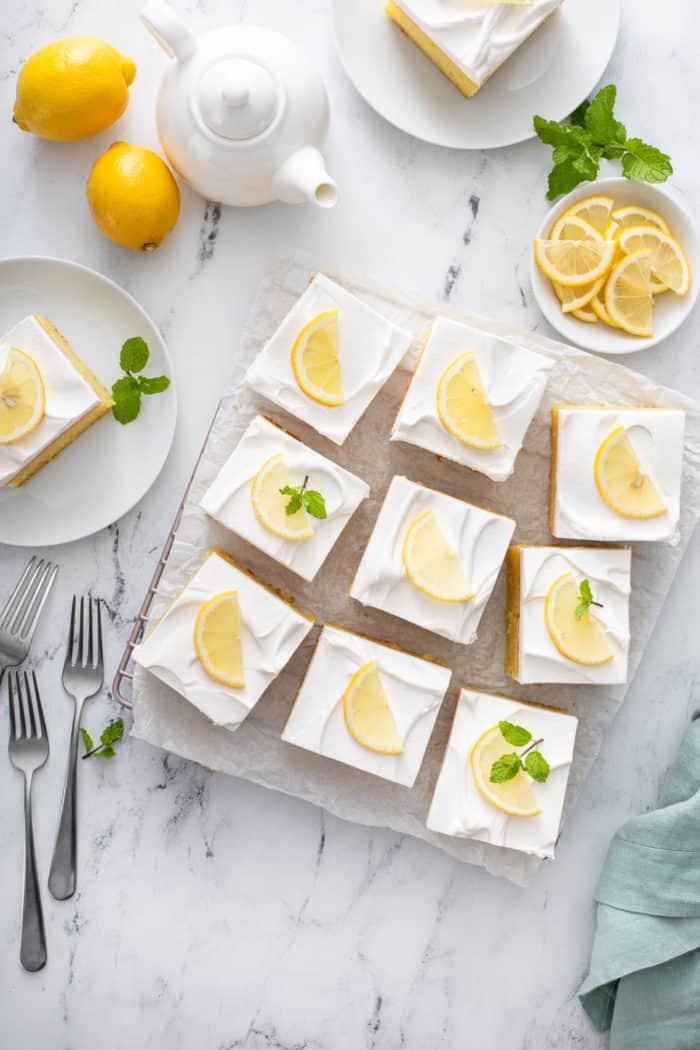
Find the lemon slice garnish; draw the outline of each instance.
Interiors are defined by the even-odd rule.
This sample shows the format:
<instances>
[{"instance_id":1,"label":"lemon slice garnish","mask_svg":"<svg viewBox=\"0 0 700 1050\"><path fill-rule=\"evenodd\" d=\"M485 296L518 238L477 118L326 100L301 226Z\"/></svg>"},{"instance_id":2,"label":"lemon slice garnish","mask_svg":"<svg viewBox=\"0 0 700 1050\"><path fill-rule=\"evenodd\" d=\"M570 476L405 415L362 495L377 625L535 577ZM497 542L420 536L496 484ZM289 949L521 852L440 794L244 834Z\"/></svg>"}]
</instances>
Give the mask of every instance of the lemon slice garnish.
<instances>
[{"instance_id":1,"label":"lemon slice garnish","mask_svg":"<svg viewBox=\"0 0 700 1050\"><path fill-rule=\"evenodd\" d=\"M440 420L446 429L464 443L477 448L487 450L503 447L495 421L492 408L488 403L474 355L468 351L456 359L447 367L439 378L437 390L437 409Z\"/></svg>"},{"instance_id":2,"label":"lemon slice garnish","mask_svg":"<svg viewBox=\"0 0 700 1050\"><path fill-rule=\"evenodd\" d=\"M622 257L615 265L608 279L605 289L605 309L615 324L630 334L643 337L653 336L652 316L653 302L651 287L650 251L641 251Z\"/></svg>"},{"instance_id":3,"label":"lemon slice garnish","mask_svg":"<svg viewBox=\"0 0 700 1050\"><path fill-rule=\"evenodd\" d=\"M344 404L342 377L339 356L339 348L338 309L333 309L317 315L302 328L296 338L291 351L291 365L297 384L304 393L315 401L330 407L334 407Z\"/></svg>"},{"instance_id":4,"label":"lemon slice garnish","mask_svg":"<svg viewBox=\"0 0 700 1050\"><path fill-rule=\"evenodd\" d=\"M620 229L631 226L646 225L652 225L657 227L667 234L670 233L670 229L665 219L654 210L634 205L631 205L617 209L612 212L612 218L618 225Z\"/></svg>"},{"instance_id":5,"label":"lemon slice garnish","mask_svg":"<svg viewBox=\"0 0 700 1050\"><path fill-rule=\"evenodd\" d=\"M344 717L348 731L356 742L367 749L381 754L394 755L403 753L403 747L398 731L380 676L376 661L370 661L363 665L352 677L342 697Z\"/></svg>"},{"instance_id":6,"label":"lemon slice garnish","mask_svg":"<svg viewBox=\"0 0 700 1050\"><path fill-rule=\"evenodd\" d=\"M474 744L470 756L470 766L477 787L484 798L509 816L534 817L542 812L537 804L530 779L522 769L510 780L500 783L491 782L490 775L493 763L512 750L504 739L498 724L485 731Z\"/></svg>"},{"instance_id":7,"label":"lemon slice garnish","mask_svg":"<svg viewBox=\"0 0 700 1050\"><path fill-rule=\"evenodd\" d=\"M537 238L534 243L535 260L538 266L551 280L568 287L578 287L595 281L602 276L606 275L612 263L616 249L614 241L602 239L598 241L590 240L549 240Z\"/></svg>"},{"instance_id":8,"label":"lemon slice garnish","mask_svg":"<svg viewBox=\"0 0 700 1050\"><path fill-rule=\"evenodd\" d=\"M197 655L205 671L214 679L233 688L241 688L245 685L241 636L241 619L237 591L231 590L214 595L201 606L196 618L194 630L194 644Z\"/></svg>"},{"instance_id":9,"label":"lemon slice garnish","mask_svg":"<svg viewBox=\"0 0 700 1050\"><path fill-rule=\"evenodd\" d=\"M605 196L592 196L579 201L565 212L563 218L578 218L584 220L602 234L609 223L614 205L613 199Z\"/></svg>"},{"instance_id":10,"label":"lemon slice garnish","mask_svg":"<svg viewBox=\"0 0 700 1050\"><path fill-rule=\"evenodd\" d=\"M0 444L9 444L15 442L28 435L38 427L45 415L45 390L40 370L33 358L20 349L10 347L4 358L4 366L0 375Z\"/></svg>"},{"instance_id":11,"label":"lemon slice garnish","mask_svg":"<svg viewBox=\"0 0 700 1050\"><path fill-rule=\"evenodd\" d=\"M275 454L265 461L252 480L251 491L251 500L254 511L261 524L274 534L284 539L295 541L308 539L314 536L306 510L302 507L293 514L287 515L286 508L291 498L281 493L282 488L293 485L294 481L284 461L282 454Z\"/></svg>"},{"instance_id":12,"label":"lemon slice garnish","mask_svg":"<svg viewBox=\"0 0 700 1050\"><path fill-rule=\"evenodd\" d=\"M418 514L409 526L404 540L402 558L407 575L414 586L427 596L435 600L445 602L465 602L474 597L457 555L449 545L432 510L428 509Z\"/></svg>"},{"instance_id":13,"label":"lemon slice garnish","mask_svg":"<svg viewBox=\"0 0 700 1050\"><path fill-rule=\"evenodd\" d=\"M554 581L548 591L545 602L545 620L548 632L555 646L562 655L576 663L590 666L603 664L612 660L614 656L600 621L588 610L580 619L576 619L576 610L580 603L579 589L571 572L566 572Z\"/></svg>"},{"instance_id":14,"label":"lemon slice garnish","mask_svg":"<svg viewBox=\"0 0 700 1050\"><path fill-rule=\"evenodd\" d=\"M674 237L652 225L624 227L617 236L618 242L623 252L630 254L647 250L651 252L649 263L653 278L663 286L682 296L688 292L691 280L690 266L684 251Z\"/></svg>"},{"instance_id":15,"label":"lemon slice garnish","mask_svg":"<svg viewBox=\"0 0 700 1050\"><path fill-rule=\"evenodd\" d=\"M651 478L642 471L640 460L624 427L620 426L611 432L600 445L595 456L594 467L595 482L601 497L608 506L622 516L633 518L654 518L666 513L667 508L659 491Z\"/></svg>"}]
</instances>

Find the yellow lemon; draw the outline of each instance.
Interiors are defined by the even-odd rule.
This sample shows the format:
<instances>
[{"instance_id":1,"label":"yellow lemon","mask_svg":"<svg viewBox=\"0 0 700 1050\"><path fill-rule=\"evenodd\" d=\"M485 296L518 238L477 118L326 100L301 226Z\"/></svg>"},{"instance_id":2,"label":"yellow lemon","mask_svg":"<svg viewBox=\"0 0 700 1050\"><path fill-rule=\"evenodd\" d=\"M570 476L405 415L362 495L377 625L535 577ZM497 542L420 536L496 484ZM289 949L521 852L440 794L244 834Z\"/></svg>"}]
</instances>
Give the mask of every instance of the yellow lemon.
<instances>
[{"instance_id":1,"label":"yellow lemon","mask_svg":"<svg viewBox=\"0 0 700 1050\"><path fill-rule=\"evenodd\" d=\"M11 346L4 356L4 362L0 356L0 445L13 443L28 435L40 424L45 414L45 389L40 371L35 361L23 351Z\"/></svg>"},{"instance_id":2,"label":"yellow lemon","mask_svg":"<svg viewBox=\"0 0 700 1050\"><path fill-rule=\"evenodd\" d=\"M512 750L503 737L498 724L485 731L474 744L470 756L470 765L477 788L484 797L501 811L511 816L524 817L535 817L542 811L537 804L530 779L522 769L510 780L496 784L490 780L491 769L494 762Z\"/></svg>"},{"instance_id":3,"label":"yellow lemon","mask_svg":"<svg viewBox=\"0 0 700 1050\"><path fill-rule=\"evenodd\" d=\"M129 99L129 87L136 73L135 64L103 40L92 37L69 37L49 44L35 52L22 66L17 81L13 119L20 128L50 140L70 141L84 138L102 131L116 121L126 109Z\"/></svg>"},{"instance_id":4,"label":"yellow lemon","mask_svg":"<svg viewBox=\"0 0 700 1050\"><path fill-rule=\"evenodd\" d=\"M348 732L359 744L369 750L386 755L395 755L403 753L403 747L398 731L380 676L376 661L370 661L362 666L352 677L342 697L344 717Z\"/></svg>"},{"instance_id":5,"label":"yellow lemon","mask_svg":"<svg viewBox=\"0 0 700 1050\"><path fill-rule=\"evenodd\" d=\"M644 337L653 335L652 317L653 311L653 297L651 286L650 250L646 250L623 256L613 267L605 287L605 308L612 321L629 334Z\"/></svg>"},{"instance_id":6,"label":"yellow lemon","mask_svg":"<svg viewBox=\"0 0 700 1050\"><path fill-rule=\"evenodd\" d=\"M620 426L614 430L604 439L596 453L594 464L594 477L601 498L615 511L624 517L639 518L654 518L666 513L667 508L659 491L651 478L642 470L640 460L624 427Z\"/></svg>"},{"instance_id":7,"label":"yellow lemon","mask_svg":"<svg viewBox=\"0 0 700 1050\"><path fill-rule=\"evenodd\" d=\"M260 468L253 479L251 490L251 499L254 511L261 523L269 530L282 538L295 541L311 538L314 534L306 511L302 506L294 514L287 514L286 508L290 501L289 495L282 494L281 489L295 483L280 453L269 458Z\"/></svg>"},{"instance_id":8,"label":"yellow lemon","mask_svg":"<svg viewBox=\"0 0 700 1050\"><path fill-rule=\"evenodd\" d=\"M98 158L90 173L86 188L88 204L93 218L101 233L114 242L137 251L150 252L158 247L177 222L180 205L180 193L174 177L162 159L151 151L145 148L117 141Z\"/></svg>"},{"instance_id":9,"label":"yellow lemon","mask_svg":"<svg viewBox=\"0 0 700 1050\"><path fill-rule=\"evenodd\" d=\"M197 615L194 630L194 642L196 653L205 671L214 679L233 688L241 688L245 685L241 636L241 618L237 592L233 590L216 594L203 603Z\"/></svg>"},{"instance_id":10,"label":"yellow lemon","mask_svg":"<svg viewBox=\"0 0 700 1050\"><path fill-rule=\"evenodd\" d=\"M445 602L464 602L474 597L457 556L448 543L431 509L419 513L412 521L405 536L402 555L403 564L409 578L416 588L432 599Z\"/></svg>"},{"instance_id":11,"label":"yellow lemon","mask_svg":"<svg viewBox=\"0 0 700 1050\"><path fill-rule=\"evenodd\" d=\"M589 666L604 664L612 660L614 655L600 621L588 610L577 620L576 611L580 603L579 589L571 572L566 572L553 582L548 591L545 602L545 620L548 632L555 646L562 655L576 663Z\"/></svg>"},{"instance_id":12,"label":"yellow lemon","mask_svg":"<svg viewBox=\"0 0 700 1050\"><path fill-rule=\"evenodd\" d=\"M467 352L456 359L447 367L439 378L437 392L437 409L440 420L447 430L466 444L485 450L500 448L502 444L491 407L487 400L475 358L471 352Z\"/></svg>"},{"instance_id":13,"label":"yellow lemon","mask_svg":"<svg viewBox=\"0 0 700 1050\"><path fill-rule=\"evenodd\" d=\"M317 315L302 328L296 338L291 351L291 365L297 384L304 393L317 402L330 407L336 407L344 403L339 341L338 316L339 311L335 309Z\"/></svg>"}]
</instances>

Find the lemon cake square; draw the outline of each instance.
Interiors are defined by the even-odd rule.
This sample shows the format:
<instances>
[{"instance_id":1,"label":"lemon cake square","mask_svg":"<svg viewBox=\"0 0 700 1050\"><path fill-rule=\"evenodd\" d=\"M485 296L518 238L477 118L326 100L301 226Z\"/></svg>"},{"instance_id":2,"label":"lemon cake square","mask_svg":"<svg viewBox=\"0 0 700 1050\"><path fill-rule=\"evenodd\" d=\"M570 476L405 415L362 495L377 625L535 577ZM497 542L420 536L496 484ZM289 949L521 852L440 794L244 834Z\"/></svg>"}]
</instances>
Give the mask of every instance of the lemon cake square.
<instances>
[{"instance_id":1,"label":"lemon cake square","mask_svg":"<svg viewBox=\"0 0 700 1050\"><path fill-rule=\"evenodd\" d=\"M520 683L620 684L627 682L630 635L629 624L629 606L631 586L631 551L623 547L554 547L517 545L508 551L508 591L506 621L507 642L506 673Z\"/></svg>"},{"instance_id":2,"label":"lemon cake square","mask_svg":"<svg viewBox=\"0 0 700 1050\"><path fill-rule=\"evenodd\" d=\"M248 369L247 381L251 388L337 444L342 444L409 349L412 337L325 275L318 273Z\"/></svg>"},{"instance_id":3,"label":"lemon cake square","mask_svg":"<svg viewBox=\"0 0 700 1050\"><path fill-rule=\"evenodd\" d=\"M527 431L543 397L552 360L507 340L440 316L433 323L393 428L391 438L421 447L484 474L494 481L501 482L510 477Z\"/></svg>"},{"instance_id":4,"label":"lemon cake square","mask_svg":"<svg viewBox=\"0 0 700 1050\"><path fill-rule=\"evenodd\" d=\"M237 729L271 683L280 673L313 626L313 619L302 614L219 551L213 549L173 603L148 631L133 653L133 660L180 694L215 724L232 731Z\"/></svg>"},{"instance_id":5,"label":"lemon cake square","mask_svg":"<svg viewBox=\"0 0 700 1050\"><path fill-rule=\"evenodd\" d=\"M354 512L370 492L369 486L363 481L305 445L281 428L259 415L249 425L236 448L219 472L199 504L215 520L309 582L314 578Z\"/></svg>"},{"instance_id":6,"label":"lemon cake square","mask_svg":"<svg viewBox=\"0 0 700 1050\"><path fill-rule=\"evenodd\" d=\"M86 429L111 410L113 401L110 394L87 369L58 330L46 319L37 315L28 315L0 339L0 487L15 487L23 484L69 445Z\"/></svg>"},{"instance_id":7,"label":"lemon cake square","mask_svg":"<svg viewBox=\"0 0 700 1050\"><path fill-rule=\"evenodd\" d=\"M475 639L479 623L505 558L516 525L511 519L398 476L393 478L350 591L351 596L365 605L380 609L456 642L468 644Z\"/></svg>"},{"instance_id":8,"label":"lemon cake square","mask_svg":"<svg viewBox=\"0 0 700 1050\"><path fill-rule=\"evenodd\" d=\"M498 69L561 5L562 0L455 0L385 0L385 12L467 98L475 95Z\"/></svg>"},{"instance_id":9,"label":"lemon cake square","mask_svg":"<svg viewBox=\"0 0 700 1050\"><path fill-rule=\"evenodd\" d=\"M282 739L289 743L407 787L414 785L440 707L450 682L451 670L436 663L335 626L327 625L323 629L303 682L282 734Z\"/></svg>"},{"instance_id":10,"label":"lemon cake square","mask_svg":"<svg viewBox=\"0 0 700 1050\"><path fill-rule=\"evenodd\" d=\"M685 414L682 410L646 407L634 408L621 407L562 405L552 409L552 447L550 501L550 530L557 538L608 541L656 541L677 542L684 448Z\"/></svg>"},{"instance_id":11,"label":"lemon cake square","mask_svg":"<svg viewBox=\"0 0 700 1050\"><path fill-rule=\"evenodd\" d=\"M515 699L465 688L460 693L445 754L426 823L429 829L443 834L476 840L545 858L552 858L561 823L563 807L575 743L577 719L568 713Z\"/></svg>"}]
</instances>

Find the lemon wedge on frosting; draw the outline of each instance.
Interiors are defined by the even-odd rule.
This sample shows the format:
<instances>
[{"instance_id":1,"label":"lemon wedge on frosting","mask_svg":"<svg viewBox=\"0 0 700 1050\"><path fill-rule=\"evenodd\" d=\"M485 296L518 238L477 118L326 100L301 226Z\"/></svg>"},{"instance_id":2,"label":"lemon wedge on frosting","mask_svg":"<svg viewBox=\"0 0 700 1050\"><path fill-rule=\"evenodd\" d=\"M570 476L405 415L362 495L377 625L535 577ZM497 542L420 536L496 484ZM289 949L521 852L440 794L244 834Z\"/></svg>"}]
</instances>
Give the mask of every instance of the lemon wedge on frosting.
<instances>
[{"instance_id":1,"label":"lemon wedge on frosting","mask_svg":"<svg viewBox=\"0 0 700 1050\"><path fill-rule=\"evenodd\" d=\"M653 518L664 514L667 510L664 500L652 479L643 470L638 456L625 428L621 426L611 432L600 445L594 460L594 478L600 495L604 502L620 515L631 518Z\"/></svg>"},{"instance_id":2,"label":"lemon wedge on frosting","mask_svg":"<svg viewBox=\"0 0 700 1050\"><path fill-rule=\"evenodd\" d=\"M471 600L474 596L457 556L448 543L432 510L428 509L418 514L408 527L403 546L403 564L407 574L414 586L427 596L438 601L455 603Z\"/></svg>"},{"instance_id":3,"label":"lemon wedge on frosting","mask_svg":"<svg viewBox=\"0 0 700 1050\"><path fill-rule=\"evenodd\" d=\"M290 496L284 494L279 490L293 484L293 479L284 461L282 454L275 454L264 462L252 480L251 491L251 500L254 511L261 524L274 534L284 539L295 541L308 539L314 536L306 510L302 507L293 514L287 514L286 508L290 500Z\"/></svg>"},{"instance_id":4,"label":"lemon wedge on frosting","mask_svg":"<svg viewBox=\"0 0 700 1050\"><path fill-rule=\"evenodd\" d=\"M296 338L291 351L291 365L297 384L304 393L318 403L331 407L336 407L344 403L344 396L339 353L338 309L333 309L317 315L302 328Z\"/></svg>"},{"instance_id":5,"label":"lemon wedge on frosting","mask_svg":"<svg viewBox=\"0 0 700 1050\"><path fill-rule=\"evenodd\" d=\"M476 361L472 352L467 352L456 359L444 370L438 381L437 396L437 409L440 420L446 429L464 443L480 449L489 450L503 446L496 424L492 408L488 403Z\"/></svg>"},{"instance_id":6,"label":"lemon wedge on frosting","mask_svg":"<svg viewBox=\"0 0 700 1050\"><path fill-rule=\"evenodd\" d=\"M205 671L214 679L233 688L241 688L245 685L241 636L241 618L237 592L233 590L215 594L201 606L196 618L194 630L194 642L196 653Z\"/></svg>"},{"instance_id":7,"label":"lemon wedge on frosting","mask_svg":"<svg viewBox=\"0 0 700 1050\"><path fill-rule=\"evenodd\" d=\"M484 798L507 815L521 817L535 817L542 811L537 804L530 778L521 770L510 780L496 784L489 779L493 763L505 754L513 750L504 738L498 725L486 730L478 739L471 750L470 763L473 776L478 789Z\"/></svg>"},{"instance_id":8,"label":"lemon wedge on frosting","mask_svg":"<svg viewBox=\"0 0 700 1050\"><path fill-rule=\"evenodd\" d=\"M357 743L369 750L385 755L397 755L403 753L403 747L389 702L382 684L378 667L374 660L363 665L352 677L342 697L344 717L348 731Z\"/></svg>"},{"instance_id":9,"label":"lemon wedge on frosting","mask_svg":"<svg viewBox=\"0 0 700 1050\"><path fill-rule=\"evenodd\" d=\"M40 370L31 356L16 348L10 347L4 355L0 352L0 444L9 444L17 441L31 433L41 422L45 414L45 390Z\"/></svg>"},{"instance_id":10,"label":"lemon wedge on frosting","mask_svg":"<svg viewBox=\"0 0 700 1050\"><path fill-rule=\"evenodd\" d=\"M549 588L545 601L545 619L547 630L554 644L561 654L576 663L591 666L604 664L612 660L614 655L600 621L588 609L580 619L576 619L576 610L580 603L579 589L571 572L566 572L556 579Z\"/></svg>"}]
</instances>

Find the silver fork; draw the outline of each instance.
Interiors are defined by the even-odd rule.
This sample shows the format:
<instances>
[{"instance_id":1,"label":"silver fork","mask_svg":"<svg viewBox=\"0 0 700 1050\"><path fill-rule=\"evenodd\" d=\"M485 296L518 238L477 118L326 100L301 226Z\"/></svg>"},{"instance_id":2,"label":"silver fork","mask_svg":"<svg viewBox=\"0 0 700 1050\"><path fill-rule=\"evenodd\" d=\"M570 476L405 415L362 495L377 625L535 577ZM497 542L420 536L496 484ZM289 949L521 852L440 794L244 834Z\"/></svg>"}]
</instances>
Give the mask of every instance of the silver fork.
<instances>
[{"instance_id":1,"label":"silver fork","mask_svg":"<svg viewBox=\"0 0 700 1050\"><path fill-rule=\"evenodd\" d=\"M35 672L13 672L8 678L10 722L9 756L13 766L24 774L25 853L20 955L21 964L27 971L38 971L45 965L47 956L43 915L36 866L32 814L32 775L45 764L49 754L49 741Z\"/></svg>"},{"instance_id":2,"label":"silver fork","mask_svg":"<svg viewBox=\"0 0 700 1050\"><path fill-rule=\"evenodd\" d=\"M32 557L27 567L0 613L0 685L6 669L19 665L26 658L41 613L55 581L59 568L50 562Z\"/></svg>"},{"instance_id":3,"label":"silver fork","mask_svg":"<svg viewBox=\"0 0 700 1050\"><path fill-rule=\"evenodd\" d=\"M101 599L89 598L73 596L68 645L63 671L63 687L75 701L67 770L58 829L49 875L49 889L54 899L63 900L73 896L76 886L77 848L77 753L83 704L101 689L104 677L101 611Z\"/></svg>"}]
</instances>

